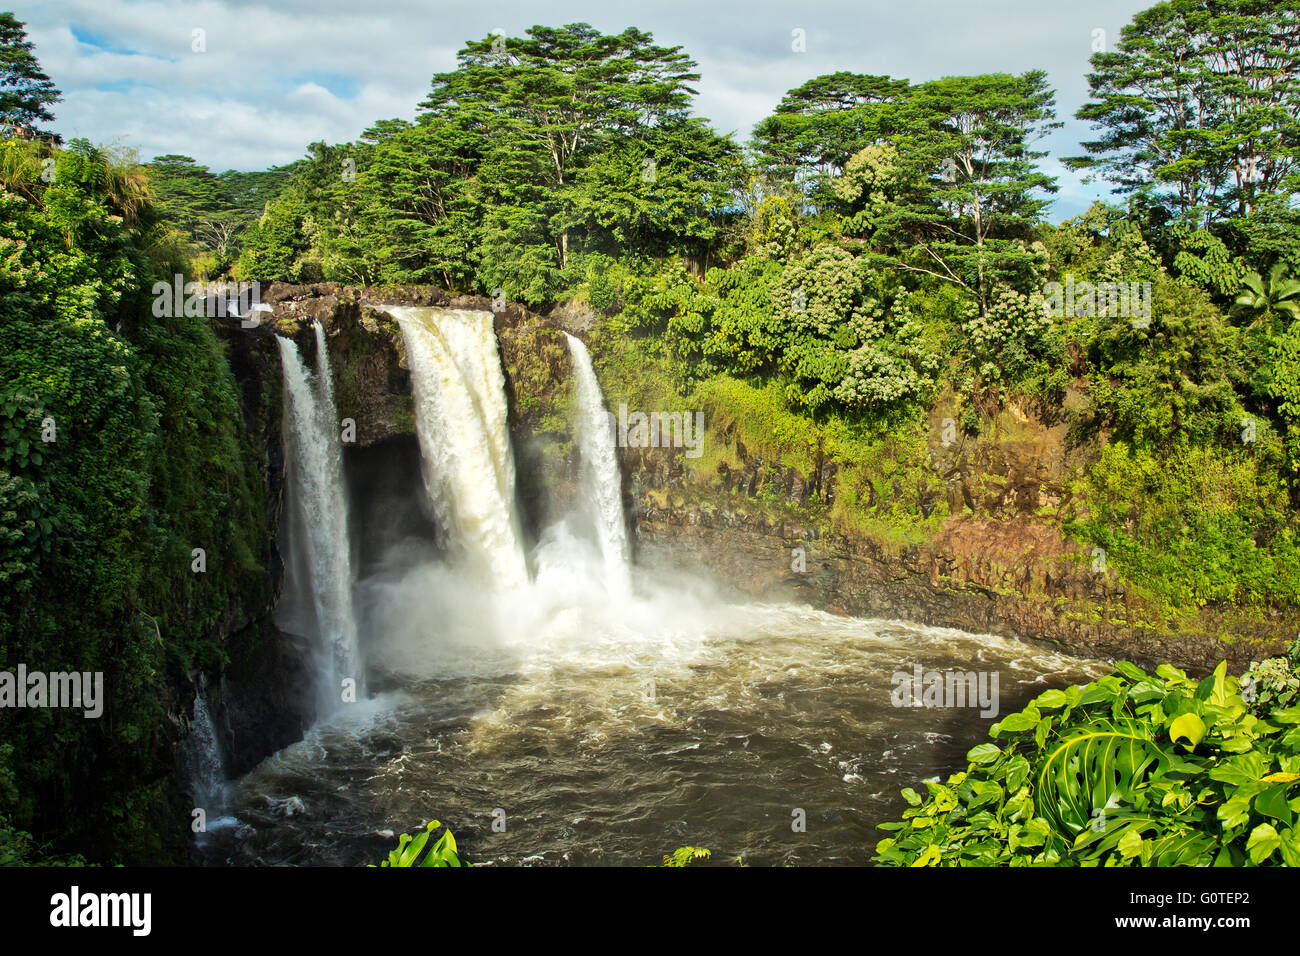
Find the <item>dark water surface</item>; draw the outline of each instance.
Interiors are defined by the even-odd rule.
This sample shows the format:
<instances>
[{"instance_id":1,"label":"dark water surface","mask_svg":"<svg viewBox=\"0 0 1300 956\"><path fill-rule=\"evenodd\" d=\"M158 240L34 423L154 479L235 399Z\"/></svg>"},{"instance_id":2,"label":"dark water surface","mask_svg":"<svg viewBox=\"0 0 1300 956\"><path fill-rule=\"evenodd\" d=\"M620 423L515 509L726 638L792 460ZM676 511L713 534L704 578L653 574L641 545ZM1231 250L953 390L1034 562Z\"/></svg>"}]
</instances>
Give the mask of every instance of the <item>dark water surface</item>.
<instances>
[{"instance_id":1,"label":"dark water surface","mask_svg":"<svg viewBox=\"0 0 1300 956\"><path fill-rule=\"evenodd\" d=\"M472 611L458 623L463 640L421 649L410 638L439 617L410 620L387 649L392 674L406 674L402 688L350 707L231 786L225 816L203 839L199 856L209 865L357 865L379 862L395 844L393 833L414 832L433 817L451 825L466 858L478 865L650 865L681 844L709 847L716 861L757 865L866 864L882 834L875 824L899 817L905 806L898 790L964 767L966 750L985 739L994 718L980 718L977 708L895 707L893 673L954 670L998 673L1000 715L1012 713L1044 689L1089 680L1106 668L1009 639L894 622L837 617L803 607L750 605L690 614L656 614L654 601L616 618L565 605L561 596L552 607L514 614L519 640L473 643ZM791 830L796 808L806 815L806 833ZM427 662L426 673L411 675L411 655ZM494 811L504 811L505 832L493 832ZM500 620L483 630L500 634Z\"/></svg>"}]
</instances>

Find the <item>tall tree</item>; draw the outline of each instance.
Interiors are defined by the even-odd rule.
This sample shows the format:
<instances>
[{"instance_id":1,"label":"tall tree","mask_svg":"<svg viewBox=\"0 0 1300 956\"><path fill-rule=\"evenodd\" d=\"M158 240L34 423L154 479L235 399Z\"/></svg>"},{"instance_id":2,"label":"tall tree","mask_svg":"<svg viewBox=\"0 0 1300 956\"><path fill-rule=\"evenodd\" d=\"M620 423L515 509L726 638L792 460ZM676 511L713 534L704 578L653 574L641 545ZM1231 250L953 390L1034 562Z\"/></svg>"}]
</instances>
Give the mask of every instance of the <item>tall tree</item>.
<instances>
[{"instance_id":1,"label":"tall tree","mask_svg":"<svg viewBox=\"0 0 1300 956\"><path fill-rule=\"evenodd\" d=\"M62 97L51 79L43 72L33 52L32 43L26 39L25 24L9 12L0 12L0 135L7 136L15 134L27 137L38 135L36 123L53 121L54 117L49 108Z\"/></svg>"},{"instance_id":2,"label":"tall tree","mask_svg":"<svg viewBox=\"0 0 1300 956\"><path fill-rule=\"evenodd\" d=\"M1076 114L1097 124L1099 137L1083 144L1089 155L1066 161L1077 168L1092 170L1115 184L1117 192L1147 194L1162 198L1178 215L1210 222L1253 213L1262 201L1288 187L1294 192L1300 167L1300 4L1292 0L1169 0L1139 14L1123 30L1116 51L1094 54L1089 81L1093 99Z\"/></svg>"},{"instance_id":3,"label":"tall tree","mask_svg":"<svg viewBox=\"0 0 1300 956\"><path fill-rule=\"evenodd\" d=\"M496 223L488 228L506 245L542 234L551 236L554 266L562 271L569 257L572 230L584 222L577 200L577 171L627 140L646 142L657 128L682 130L689 121L689 106L695 91L690 84L699 79L694 62L677 47L658 46L650 34L631 27L616 35L605 35L583 22L558 28L535 26L522 39L493 36L471 42L460 52L458 70L434 76L431 94L421 105L427 117L462 123L481 134L483 162L481 185L496 194L492 206ZM525 202L528 208L505 209Z\"/></svg>"},{"instance_id":4,"label":"tall tree","mask_svg":"<svg viewBox=\"0 0 1300 956\"><path fill-rule=\"evenodd\" d=\"M752 143L759 165L770 174L786 179L814 179L814 193L825 186L824 178L842 174L849 159L863 148L879 141L889 132L890 107L908 92L909 82L888 77L839 72L817 77L786 93L774 113L755 126Z\"/></svg>"},{"instance_id":5,"label":"tall tree","mask_svg":"<svg viewBox=\"0 0 1300 956\"><path fill-rule=\"evenodd\" d=\"M175 153L156 157L146 166L154 185L156 210L165 221L200 241L204 225L225 217L229 211L229 205L220 182L207 167L199 164L191 157Z\"/></svg>"},{"instance_id":6,"label":"tall tree","mask_svg":"<svg viewBox=\"0 0 1300 956\"><path fill-rule=\"evenodd\" d=\"M453 290L471 285L478 259L477 249L483 216L476 176L483 146L481 133L460 118L428 117L415 124L402 120L383 120L362 137L374 147L359 179L365 198L361 216L373 241L381 278L391 281L436 283Z\"/></svg>"},{"instance_id":7,"label":"tall tree","mask_svg":"<svg viewBox=\"0 0 1300 956\"><path fill-rule=\"evenodd\" d=\"M1018 75L998 74L945 78L918 86L896 108L890 121L898 131L886 144L869 147L853 158L839 192L855 212L847 219L850 230L893 252L891 265L951 282L974 293L984 314L994 284L1024 276L1035 257L1027 242L1057 186L1036 164L1046 153L1032 149L1032 143L1060 124L1055 121L1054 96L1041 70Z\"/></svg>"}]
</instances>

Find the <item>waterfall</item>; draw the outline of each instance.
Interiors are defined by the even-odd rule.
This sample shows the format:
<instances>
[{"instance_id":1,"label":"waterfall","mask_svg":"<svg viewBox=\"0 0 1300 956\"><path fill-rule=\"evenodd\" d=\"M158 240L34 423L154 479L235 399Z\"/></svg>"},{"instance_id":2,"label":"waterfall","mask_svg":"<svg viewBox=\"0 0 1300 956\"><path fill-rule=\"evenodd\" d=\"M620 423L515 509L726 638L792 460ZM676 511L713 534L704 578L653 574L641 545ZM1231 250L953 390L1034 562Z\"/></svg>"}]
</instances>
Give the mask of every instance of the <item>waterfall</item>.
<instances>
[{"instance_id":1,"label":"waterfall","mask_svg":"<svg viewBox=\"0 0 1300 956\"><path fill-rule=\"evenodd\" d=\"M215 727L208 705L205 691L200 690L194 701L192 718L185 748L185 770L197 808L203 809L210 821L224 805L226 782L225 765Z\"/></svg>"},{"instance_id":2,"label":"waterfall","mask_svg":"<svg viewBox=\"0 0 1300 956\"><path fill-rule=\"evenodd\" d=\"M566 333L575 375L579 413L579 442L582 459L582 480L585 492L584 499L596 530L605 570L606 585L610 590L625 593L630 589L628 541L622 505L621 480L609 414L604 408L602 394L585 344L579 339Z\"/></svg>"},{"instance_id":3,"label":"waterfall","mask_svg":"<svg viewBox=\"0 0 1300 956\"><path fill-rule=\"evenodd\" d=\"M389 311L399 322L413 379L416 408L416 427L422 454L426 489L441 525L452 533L453 544L498 588L510 589L526 585L529 577L515 504L515 470L508 429L505 390L491 312L432 308L393 307Z\"/></svg>"},{"instance_id":4,"label":"waterfall","mask_svg":"<svg viewBox=\"0 0 1300 956\"><path fill-rule=\"evenodd\" d=\"M325 334L320 324L315 322L317 352L316 373L311 375L304 365L294 341L277 335L283 367L286 398L286 419L291 471L297 482L293 490L307 550L307 563L317 630L322 711L327 714L339 703L343 679L355 679L358 697L363 692L364 676L360 661L354 601L347 503L342 464L342 451Z\"/></svg>"}]
</instances>

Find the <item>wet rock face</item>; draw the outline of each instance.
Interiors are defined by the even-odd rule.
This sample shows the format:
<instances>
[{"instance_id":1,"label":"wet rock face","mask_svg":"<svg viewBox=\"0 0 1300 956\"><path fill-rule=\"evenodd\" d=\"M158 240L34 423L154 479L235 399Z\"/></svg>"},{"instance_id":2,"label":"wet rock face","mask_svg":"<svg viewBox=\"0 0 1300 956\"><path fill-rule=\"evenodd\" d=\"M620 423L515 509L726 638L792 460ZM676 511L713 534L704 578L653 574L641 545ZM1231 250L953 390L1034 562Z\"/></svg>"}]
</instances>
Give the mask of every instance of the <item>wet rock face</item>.
<instances>
[{"instance_id":1,"label":"wet rock face","mask_svg":"<svg viewBox=\"0 0 1300 956\"><path fill-rule=\"evenodd\" d=\"M227 773L233 778L247 773L268 756L301 739L315 719L315 678L310 666L310 644L306 639L279 630L269 615L250 625L250 633L241 636L238 649L219 676L210 697L214 720L225 758Z\"/></svg>"},{"instance_id":2,"label":"wet rock face","mask_svg":"<svg viewBox=\"0 0 1300 956\"><path fill-rule=\"evenodd\" d=\"M229 773L240 775L277 750L299 739L314 717L303 704L302 681L310 679L304 668L301 641L276 629L272 614L283 584L284 564L278 544L284 497L284 455L282 425L283 392L279 353L272 327L266 323L247 328L238 318L220 317L213 326L224 347L239 392L245 428L257 457L266 503L267 540L261 560L267 572L259 589L244 599L221 624L222 642L230 659L217 672L209 675L209 701ZM172 715L178 727L185 728L196 687L181 692L186 716ZM187 783L178 772L178 785L183 788Z\"/></svg>"},{"instance_id":3,"label":"wet rock face","mask_svg":"<svg viewBox=\"0 0 1300 956\"><path fill-rule=\"evenodd\" d=\"M638 510L637 541L638 560L648 565L701 574L726 585L737 598L804 602L845 615L892 618L1047 643L1079 655L1133 661L1150 668L1169 661L1198 674L1208 673L1223 657L1239 671L1273 647L1280 647L1298 629L1294 614L1254 620L1250 615L1203 614L1195 626L1184 631L1166 631L1128 623L1122 591L1095 582L1085 566L1076 571L1047 557L1009 567L1001 564L994 553L977 551L982 535L976 530L960 552L917 547L894 555L870 543L837 536L821 539L798 525L696 510L666 510L649 507ZM1247 638L1224 644L1219 635L1235 633ZM1020 529L1032 539L1035 530Z\"/></svg>"},{"instance_id":4,"label":"wet rock face","mask_svg":"<svg viewBox=\"0 0 1300 956\"><path fill-rule=\"evenodd\" d=\"M399 435L415 434L413 386L400 328L386 306L427 306L492 312L509 391L512 429L545 430L544 414L552 396L568 387L568 358L561 329L519 305L482 296L458 296L427 286L392 286L360 288L330 283L295 285L276 282L263 293L261 302L272 310L261 317L261 323L275 333L292 337L308 363L315 363L314 322L320 322L326 333L339 416L355 423L355 446L365 448Z\"/></svg>"}]
</instances>

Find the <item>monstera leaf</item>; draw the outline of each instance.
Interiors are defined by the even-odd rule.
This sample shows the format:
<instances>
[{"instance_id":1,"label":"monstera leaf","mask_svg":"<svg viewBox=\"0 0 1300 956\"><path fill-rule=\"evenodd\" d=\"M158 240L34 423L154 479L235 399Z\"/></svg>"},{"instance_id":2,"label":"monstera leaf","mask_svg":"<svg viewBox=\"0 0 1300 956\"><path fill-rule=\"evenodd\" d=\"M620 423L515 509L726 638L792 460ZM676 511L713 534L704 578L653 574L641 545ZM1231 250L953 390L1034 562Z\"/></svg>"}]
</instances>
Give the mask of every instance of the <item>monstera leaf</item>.
<instances>
[{"instance_id":1,"label":"monstera leaf","mask_svg":"<svg viewBox=\"0 0 1300 956\"><path fill-rule=\"evenodd\" d=\"M1060 835L1070 840L1095 823L1095 810L1105 814L1107 807L1133 807L1139 803L1139 790L1152 772L1168 765L1170 759L1152 738L1153 726L1138 719L1100 720L1071 732L1057 741L1042 764L1037 776L1035 798L1037 815L1049 821Z\"/></svg>"}]
</instances>

